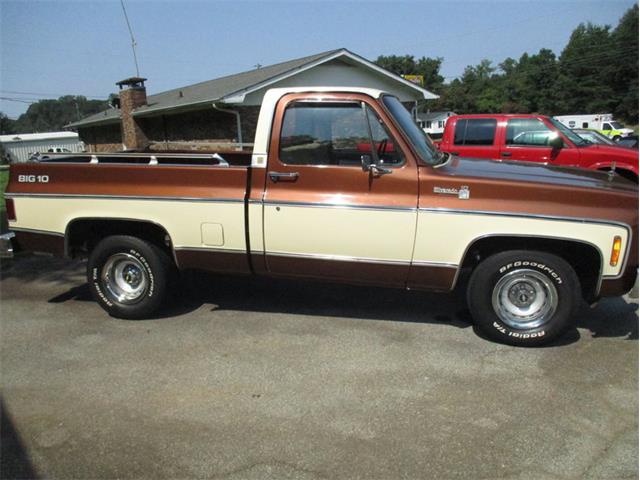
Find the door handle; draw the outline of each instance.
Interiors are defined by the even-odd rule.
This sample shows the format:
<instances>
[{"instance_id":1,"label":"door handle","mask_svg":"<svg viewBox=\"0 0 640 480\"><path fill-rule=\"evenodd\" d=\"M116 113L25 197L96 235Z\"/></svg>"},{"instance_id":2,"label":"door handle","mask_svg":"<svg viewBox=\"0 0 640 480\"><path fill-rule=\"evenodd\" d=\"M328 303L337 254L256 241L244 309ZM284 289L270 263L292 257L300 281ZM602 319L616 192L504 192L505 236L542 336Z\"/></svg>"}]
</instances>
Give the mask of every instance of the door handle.
<instances>
[{"instance_id":1,"label":"door handle","mask_svg":"<svg viewBox=\"0 0 640 480\"><path fill-rule=\"evenodd\" d=\"M285 181L293 182L297 180L299 176L299 172L288 172L286 173L280 172L271 171L267 173L272 182Z\"/></svg>"},{"instance_id":2,"label":"door handle","mask_svg":"<svg viewBox=\"0 0 640 480\"><path fill-rule=\"evenodd\" d=\"M510 152L501 152L501 156L506 157L511 157L512 155L512 153Z\"/></svg>"}]
</instances>

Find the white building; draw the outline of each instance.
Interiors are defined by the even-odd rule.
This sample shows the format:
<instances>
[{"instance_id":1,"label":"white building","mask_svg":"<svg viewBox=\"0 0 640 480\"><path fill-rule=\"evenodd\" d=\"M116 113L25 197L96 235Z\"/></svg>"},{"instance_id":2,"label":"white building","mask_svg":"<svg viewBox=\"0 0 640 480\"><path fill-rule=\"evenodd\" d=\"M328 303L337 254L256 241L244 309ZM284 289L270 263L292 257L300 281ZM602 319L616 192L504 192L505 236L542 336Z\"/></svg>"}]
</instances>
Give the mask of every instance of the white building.
<instances>
[{"instance_id":1,"label":"white building","mask_svg":"<svg viewBox=\"0 0 640 480\"><path fill-rule=\"evenodd\" d=\"M49 132L45 133L0 135L0 144L3 150L3 156L11 163L22 163L27 162L34 153L61 152L82 152L84 149L84 145L79 139L78 133L74 132Z\"/></svg>"},{"instance_id":2,"label":"white building","mask_svg":"<svg viewBox=\"0 0 640 480\"><path fill-rule=\"evenodd\" d=\"M443 134L446 121L450 116L456 115L456 112L446 111L444 112L436 112L418 113L416 121L421 128L429 135L436 138L440 138Z\"/></svg>"}]
</instances>

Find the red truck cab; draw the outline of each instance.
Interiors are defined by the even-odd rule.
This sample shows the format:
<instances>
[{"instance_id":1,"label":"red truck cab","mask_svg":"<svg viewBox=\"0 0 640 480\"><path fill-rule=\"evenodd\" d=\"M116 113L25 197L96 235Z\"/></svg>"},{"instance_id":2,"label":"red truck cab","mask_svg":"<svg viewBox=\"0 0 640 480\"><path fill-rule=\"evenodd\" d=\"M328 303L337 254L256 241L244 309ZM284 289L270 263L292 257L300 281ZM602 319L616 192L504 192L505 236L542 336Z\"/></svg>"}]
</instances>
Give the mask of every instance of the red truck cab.
<instances>
[{"instance_id":1,"label":"red truck cab","mask_svg":"<svg viewBox=\"0 0 640 480\"><path fill-rule=\"evenodd\" d=\"M608 170L615 168L617 173L633 181L638 182L638 152L624 149L616 146L596 145L586 141L555 119L543 115L523 114L476 114L451 116L447 121L442 140L439 146L440 150L454 155L501 160L528 161L567 167L578 167L599 170Z\"/></svg>"}]
</instances>

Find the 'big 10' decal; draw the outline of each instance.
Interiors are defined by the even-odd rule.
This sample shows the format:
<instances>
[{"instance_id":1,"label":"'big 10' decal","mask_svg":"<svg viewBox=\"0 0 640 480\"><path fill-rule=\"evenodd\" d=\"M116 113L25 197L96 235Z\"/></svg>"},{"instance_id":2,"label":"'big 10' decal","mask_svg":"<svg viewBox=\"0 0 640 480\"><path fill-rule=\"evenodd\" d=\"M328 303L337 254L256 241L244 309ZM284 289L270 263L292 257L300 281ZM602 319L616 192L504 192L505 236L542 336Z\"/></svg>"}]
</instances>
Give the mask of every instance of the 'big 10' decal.
<instances>
[{"instance_id":1,"label":"'big 10' decal","mask_svg":"<svg viewBox=\"0 0 640 480\"><path fill-rule=\"evenodd\" d=\"M49 176L47 175L18 175L18 182L21 183L48 183L49 181Z\"/></svg>"}]
</instances>

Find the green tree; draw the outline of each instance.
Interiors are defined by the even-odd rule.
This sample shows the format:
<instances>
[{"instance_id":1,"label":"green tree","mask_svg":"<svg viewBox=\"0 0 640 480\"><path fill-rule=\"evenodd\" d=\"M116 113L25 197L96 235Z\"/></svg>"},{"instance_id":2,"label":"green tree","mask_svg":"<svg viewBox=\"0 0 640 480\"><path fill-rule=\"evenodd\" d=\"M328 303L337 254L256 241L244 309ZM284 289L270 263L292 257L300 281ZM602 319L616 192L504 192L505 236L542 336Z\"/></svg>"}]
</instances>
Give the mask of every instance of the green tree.
<instances>
[{"instance_id":1,"label":"green tree","mask_svg":"<svg viewBox=\"0 0 640 480\"><path fill-rule=\"evenodd\" d=\"M0 134L12 134L17 132L16 128L15 121L11 119L5 114L2 112L0 112Z\"/></svg>"},{"instance_id":2,"label":"green tree","mask_svg":"<svg viewBox=\"0 0 640 480\"><path fill-rule=\"evenodd\" d=\"M639 76L638 61L639 56L638 43L639 45L638 32L639 19L637 3L624 14L615 30L611 33L611 45L617 54L613 57L615 61L613 68L603 73L609 80L616 95L616 105L613 112L622 120L636 124L638 123L638 99L639 85L638 80Z\"/></svg>"},{"instance_id":3,"label":"green tree","mask_svg":"<svg viewBox=\"0 0 640 480\"><path fill-rule=\"evenodd\" d=\"M440 74L440 70L443 60L441 57L433 58L423 56L416 61L414 57L410 55L398 56L395 55L385 56L380 55L375 61L377 65L398 75L421 75L425 78L423 87L435 93L439 93L442 90L444 79Z\"/></svg>"},{"instance_id":4,"label":"green tree","mask_svg":"<svg viewBox=\"0 0 640 480\"><path fill-rule=\"evenodd\" d=\"M452 110L459 113L500 112L540 113L554 115L559 114L611 112L625 122L638 123L638 5L634 5L624 14L614 31L611 27L588 24L581 24L573 31L569 41L558 59L550 49L542 49L536 54L523 54L519 59L507 58L495 68L488 59L475 66L467 66L461 77L441 87L439 100L428 104L429 108L439 110Z\"/></svg>"},{"instance_id":5,"label":"green tree","mask_svg":"<svg viewBox=\"0 0 640 480\"><path fill-rule=\"evenodd\" d=\"M567 45L562 52L559 59L559 73L556 87L558 98L556 105L559 113L578 114L583 113L610 112L616 105L616 95L611 82L604 76L604 71L615 69L615 62L614 53L611 47L610 26L599 26L588 23L579 25L573 32Z\"/></svg>"},{"instance_id":6,"label":"green tree","mask_svg":"<svg viewBox=\"0 0 640 480\"><path fill-rule=\"evenodd\" d=\"M89 100L83 96L74 96L68 95L55 100L41 100L30 105L27 111L19 117L15 124L16 130L20 133L26 133L43 132L61 130L65 125L78 120L86 116L99 112L108 108L108 104L107 100Z\"/></svg>"},{"instance_id":7,"label":"green tree","mask_svg":"<svg viewBox=\"0 0 640 480\"><path fill-rule=\"evenodd\" d=\"M557 60L554 53L547 49L541 49L538 54L530 55L526 53L522 55L518 61L508 58L500 65L501 75L495 79L501 86L505 100L502 107L502 111L508 113L530 113L534 112L545 113L552 111L555 107L556 98L555 91L555 85L557 74Z\"/></svg>"}]
</instances>

